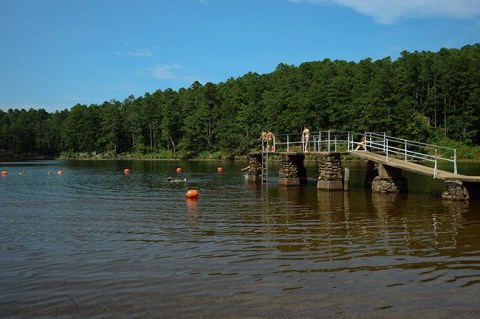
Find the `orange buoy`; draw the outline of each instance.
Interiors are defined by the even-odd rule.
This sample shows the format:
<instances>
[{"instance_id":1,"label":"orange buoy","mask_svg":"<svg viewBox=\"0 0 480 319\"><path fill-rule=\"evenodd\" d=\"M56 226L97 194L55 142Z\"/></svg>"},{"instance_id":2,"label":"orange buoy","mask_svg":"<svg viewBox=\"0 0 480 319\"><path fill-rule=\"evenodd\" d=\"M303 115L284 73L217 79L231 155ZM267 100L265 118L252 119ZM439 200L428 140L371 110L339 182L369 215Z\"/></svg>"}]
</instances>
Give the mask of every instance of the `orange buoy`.
<instances>
[{"instance_id":1,"label":"orange buoy","mask_svg":"<svg viewBox=\"0 0 480 319\"><path fill-rule=\"evenodd\" d=\"M177 173L181 173L182 171L182 170L179 166L176 170Z\"/></svg>"},{"instance_id":2,"label":"orange buoy","mask_svg":"<svg viewBox=\"0 0 480 319\"><path fill-rule=\"evenodd\" d=\"M191 199L192 198L198 198L199 193L198 192L197 190L191 189L186 192L186 197Z\"/></svg>"},{"instance_id":3,"label":"orange buoy","mask_svg":"<svg viewBox=\"0 0 480 319\"><path fill-rule=\"evenodd\" d=\"M62 172L64 171L61 170L57 171L58 176L59 175L62 175L64 173Z\"/></svg>"},{"instance_id":4,"label":"orange buoy","mask_svg":"<svg viewBox=\"0 0 480 319\"><path fill-rule=\"evenodd\" d=\"M223 170L223 168L222 167L218 167L217 170L220 174Z\"/></svg>"},{"instance_id":5,"label":"orange buoy","mask_svg":"<svg viewBox=\"0 0 480 319\"><path fill-rule=\"evenodd\" d=\"M128 169L124 169L124 174L129 174L130 172L131 171L127 168Z\"/></svg>"},{"instance_id":6,"label":"orange buoy","mask_svg":"<svg viewBox=\"0 0 480 319\"><path fill-rule=\"evenodd\" d=\"M1 175L4 176L8 175L8 172L7 171L3 171L2 170Z\"/></svg>"}]
</instances>

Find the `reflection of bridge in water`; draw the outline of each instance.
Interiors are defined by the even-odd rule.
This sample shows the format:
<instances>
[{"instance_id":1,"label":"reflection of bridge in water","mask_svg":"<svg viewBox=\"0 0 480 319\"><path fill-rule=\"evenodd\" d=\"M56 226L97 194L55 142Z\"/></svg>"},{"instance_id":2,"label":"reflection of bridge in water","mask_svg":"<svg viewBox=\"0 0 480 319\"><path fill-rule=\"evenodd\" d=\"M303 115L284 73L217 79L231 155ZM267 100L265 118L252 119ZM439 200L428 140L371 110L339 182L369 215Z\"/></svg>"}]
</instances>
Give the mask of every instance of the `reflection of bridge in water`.
<instances>
[{"instance_id":1,"label":"reflection of bridge in water","mask_svg":"<svg viewBox=\"0 0 480 319\"><path fill-rule=\"evenodd\" d=\"M318 175L317 184L318 189L333 190L349 190L349 168L342 169L340 157L348 155L364 159L368 161L365 185L371 188L374 193L386 194L404 192L408 190L407 180L403 175L403 171L409 171L415 173L431 176L436 179L445 180L447 189L442 195L443 200L466 200L479 194L480 176L472 176L457 174L457 168L456 149L407 140L372 132L357 133L329 131L310 133L307 139L303 134L285 134L275 136L270 146L263 143L261 151L250 153L249 181L266 183L268 178L268 159L273 155L282 157L279 174L279 185L304 185L307 181L306 170L303 163L306 155L313 157L317 160ZM451 171L441 170L439 166L451 166Z\"/></svg>"}]
</instances>

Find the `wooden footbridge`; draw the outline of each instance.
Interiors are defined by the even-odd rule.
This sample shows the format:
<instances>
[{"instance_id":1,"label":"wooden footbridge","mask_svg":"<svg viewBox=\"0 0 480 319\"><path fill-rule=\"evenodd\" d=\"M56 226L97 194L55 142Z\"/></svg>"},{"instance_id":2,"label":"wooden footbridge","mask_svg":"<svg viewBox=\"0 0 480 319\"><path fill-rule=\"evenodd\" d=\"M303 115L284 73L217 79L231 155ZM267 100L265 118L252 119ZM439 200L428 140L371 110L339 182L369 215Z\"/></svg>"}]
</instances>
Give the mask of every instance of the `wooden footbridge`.
<instances>
[{"instance_id":1,"label":"wooden footbridge","mask_svg":"<svg viewBox=\"0 0 480 319\"><path fill-rule=\"evenodd\" d=\"M306 171L302 164L306 154L319 159L319 167L318 188L331 189L346 189L348 171L342 172L340 157L346 155L362 158L369 161L369 169L376 172L367 172L367 178L371 177L372 181L366 185L372 185L372 191L386 193L406 191L407 187L406 180L402 175L403 170L430 176L435 179L446 180L447 191L441 196L445 199L459 200L468 199L471 195L479 193L480 176L471 176L458 174L456 153L455 149L388 136L384 133L368 132L359 133L324 131L310 133L308 137L301 134L288 134L276 135L271 144L263 143L261 151L251 153L251 167L249 171L249 180L267 182L268 172L268 161L269 155L276 155L281 156L282 160L279 183L287 185L298 185L306 183Z\"/></svg>"}]
</instances>

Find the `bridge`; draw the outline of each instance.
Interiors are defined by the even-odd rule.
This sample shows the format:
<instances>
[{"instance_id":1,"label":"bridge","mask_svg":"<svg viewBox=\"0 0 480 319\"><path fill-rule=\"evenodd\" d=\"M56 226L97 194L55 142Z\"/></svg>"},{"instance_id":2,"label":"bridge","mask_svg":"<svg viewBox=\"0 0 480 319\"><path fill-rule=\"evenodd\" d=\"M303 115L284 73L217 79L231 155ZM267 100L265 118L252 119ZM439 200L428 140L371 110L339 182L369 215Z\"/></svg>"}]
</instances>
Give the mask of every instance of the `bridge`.
<instances>
[{"instance_id":1,"label":"bridge","mask_svg":"<svg viewBox=\"0 0 480 319\"><path fill-rule=\"evenodd\" d=\"M279 184L288 185L301 185L307 182L306 171L303 165L305 156L315 157L319 163L318 167L319 173L317 187L321 189L333 190L348 189L349 172L348 168L342 169L341 164L341 157L347 155L364 159L368 161L367 169L366 184L372 191L382 193L396 193L403 192L408 190L407 182L402 172L408 171L429 176L435 179L444 180L448 189L441 196L447 200L466 200L479 194L480 176L471 176L458 174L457 167L456 149L418 142L390 136L384 133L372 132L357 133L333 131L311 132L308 137L300 133L294 134L277 134L270 143L266 141L262 143L261 151L250 153L250 159L249 180L253 182L261 181L266 184L268 176L268 157L274 154L281 157L281 164L279 176Z\"/></svg>"}]
</instances>

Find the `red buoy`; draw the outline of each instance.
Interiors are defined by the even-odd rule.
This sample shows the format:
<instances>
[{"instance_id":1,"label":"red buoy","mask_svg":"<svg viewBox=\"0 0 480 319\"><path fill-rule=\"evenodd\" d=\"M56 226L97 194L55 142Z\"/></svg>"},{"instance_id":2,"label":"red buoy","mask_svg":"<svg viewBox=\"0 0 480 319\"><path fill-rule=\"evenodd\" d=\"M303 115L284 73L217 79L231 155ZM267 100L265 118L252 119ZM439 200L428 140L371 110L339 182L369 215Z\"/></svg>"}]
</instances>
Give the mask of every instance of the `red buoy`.
<instances>
[{"instance_id":1,"label":"red buoy","mask_svg":"<svg viewBox=\"0 0 480 319\"><path fill-rule=\"evenodd\" d=\"M2 170L1 175L4 176L8 175L8 172L7 171L3 171Z\"/></svg>"},{"instance_id":2,"label":"red buoy","mask_svg":"<svg viewBox=\"0 0 480 319\"><path fill-rule=\"evenodd\" d=\"M59 175L62 175L64 173L62 172L64 171L61 170L57 171L58 176Z\"/></svg>"},{"instance_id":3,"label":"red buoy","mask_svg":"<svg viewBox=\"0 0 480 319\"><path fill-rule=\"evenodd\" d=\"M182 170L179 166L176 170L177 173L181 173L182 171Z\"/></svg>"},{"instance_id":4,"label":"red buoy","mask_svg":"<svg viewBox=\"0 0 480 319\"><path fill-rule=\"evenodd\" d=\"M222 167L218 167L217 170L220 174L223 170L223 168Z\"/></svg>"},{"instance_id":5,"label":"red buoy","mask_svg":"<svg viewBox=\"0 0 480 319\"><path fill-rule=\"evenodd\" d=\"M186 192L186 197L191 199L192 198L198 198L199 193L198 192L197 190L191 189Z\"/></svg>"},{"instance_id":6,"label":"red buoy","mask_svg":"<svg viewBox=\"0 0 480 319\"><path fill-rule=\"evenodd\" d=\"M131 171L127 168L125 169L124 170L124 174L129 174L130 172Z\"/></svg>"}]
</instances>

